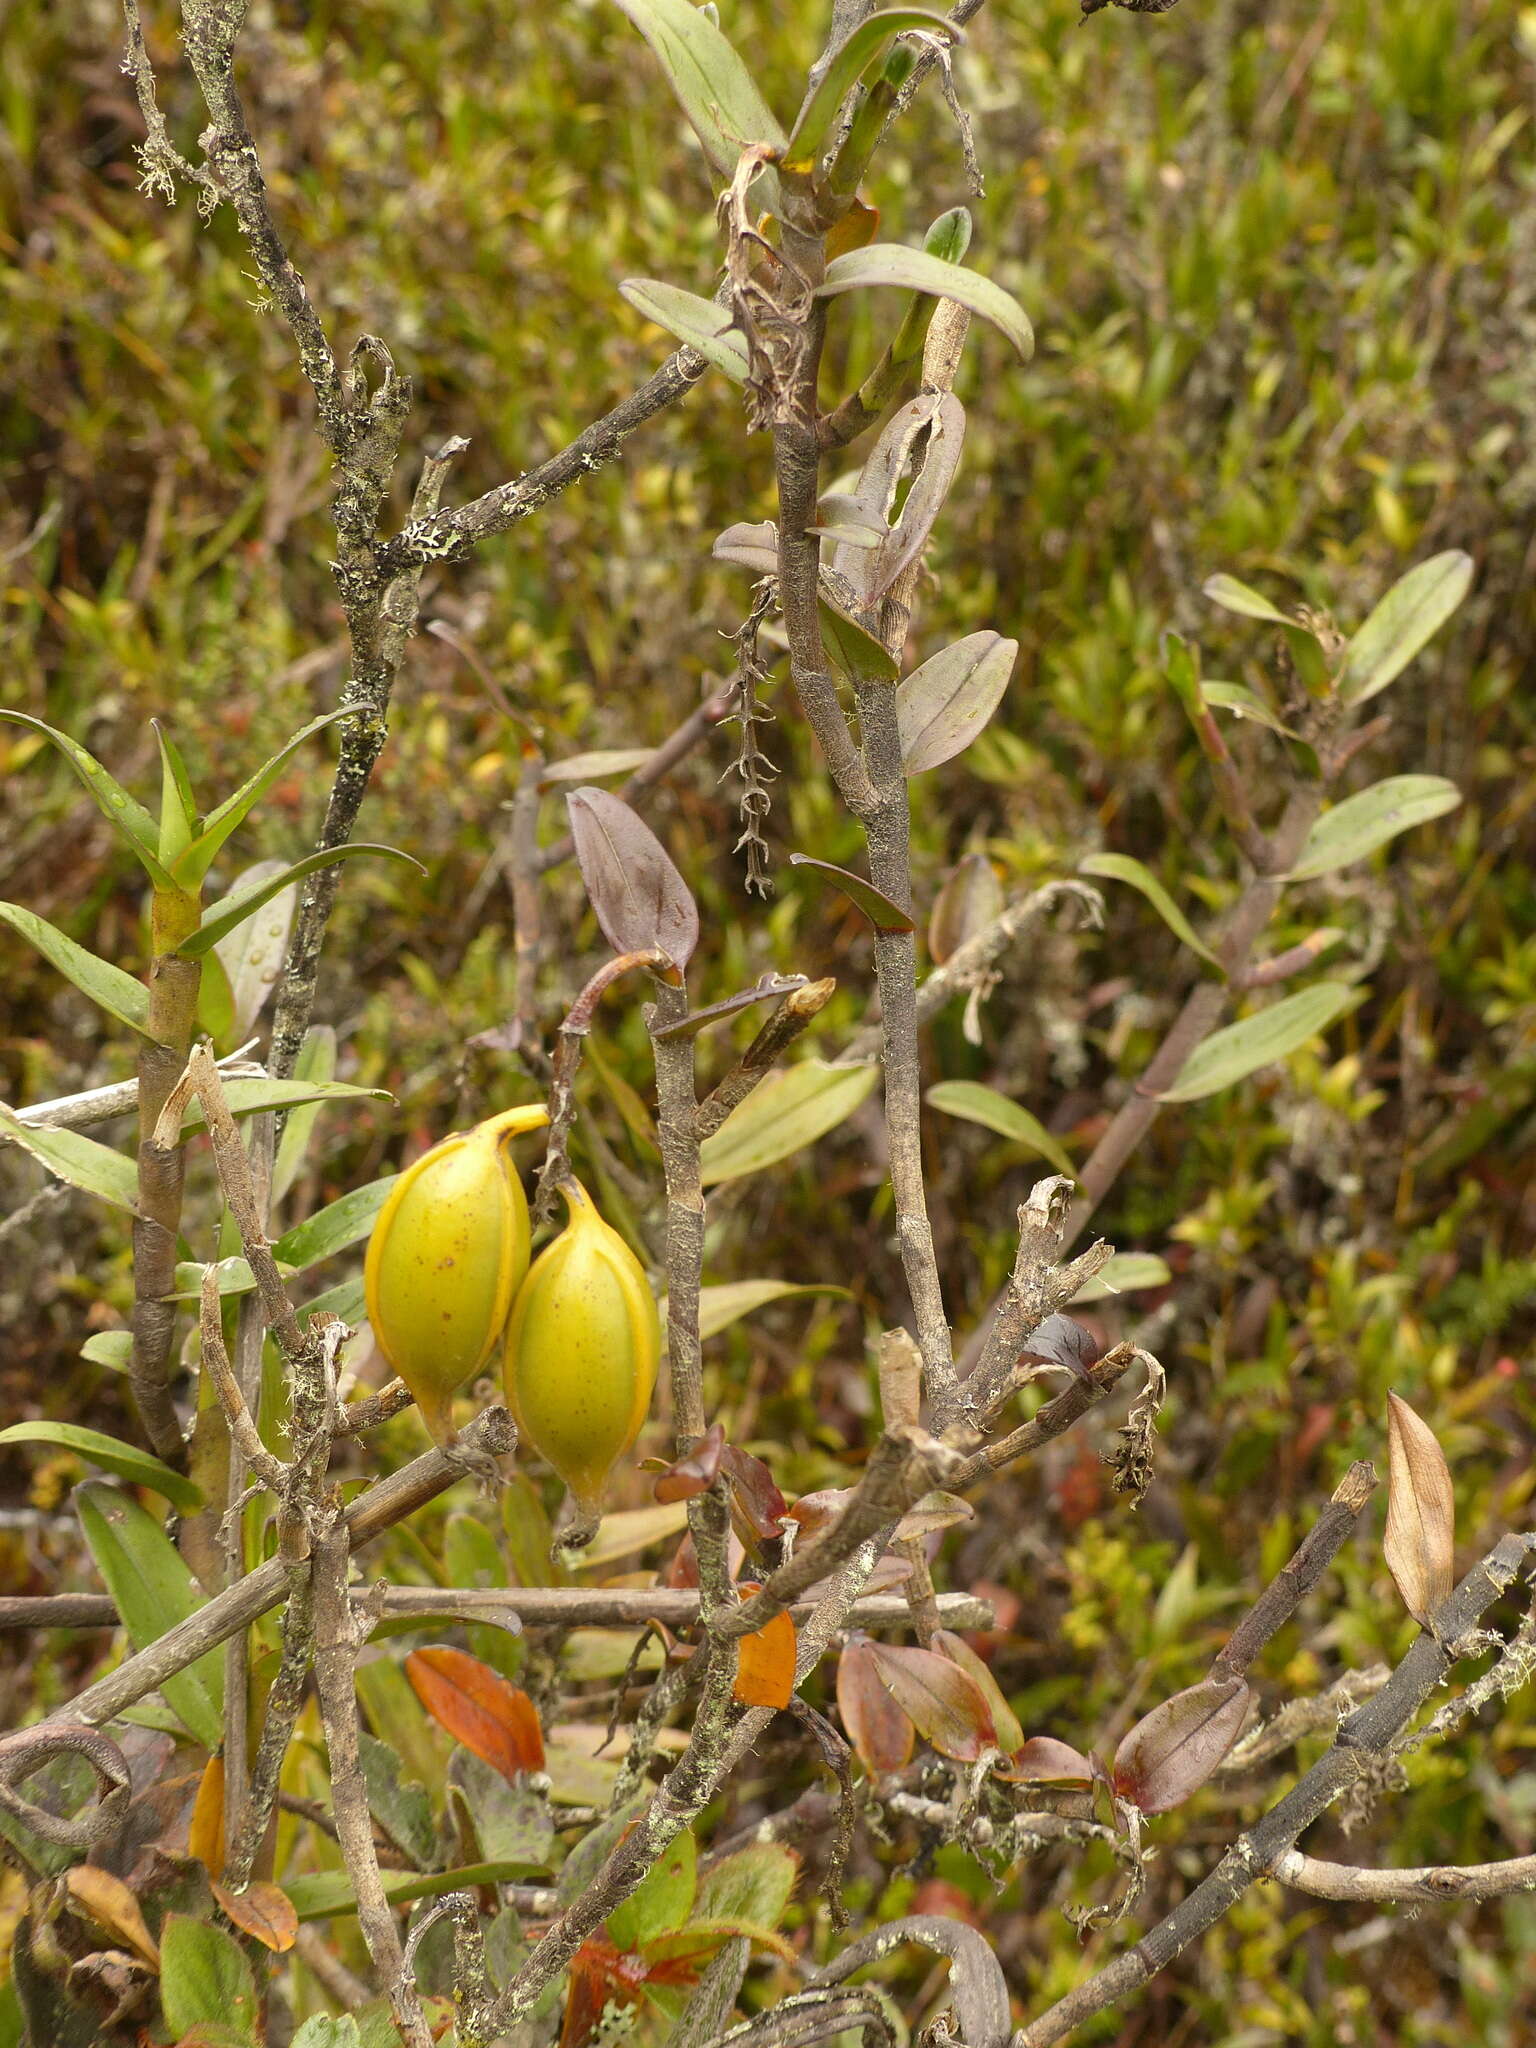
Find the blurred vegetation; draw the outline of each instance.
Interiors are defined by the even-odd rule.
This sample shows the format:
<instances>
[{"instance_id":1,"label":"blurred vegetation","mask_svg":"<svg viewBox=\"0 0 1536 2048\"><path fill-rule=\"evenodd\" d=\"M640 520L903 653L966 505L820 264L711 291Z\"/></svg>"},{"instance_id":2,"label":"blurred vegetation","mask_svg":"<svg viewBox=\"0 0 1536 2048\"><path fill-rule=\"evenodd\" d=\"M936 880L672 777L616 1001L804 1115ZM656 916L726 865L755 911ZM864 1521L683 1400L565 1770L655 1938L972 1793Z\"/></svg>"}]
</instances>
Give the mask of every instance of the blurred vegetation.
<instances>
[{"instance_id":1,"label":"blurred vegetation","mask_svg":"<svg viewBox=\"0 0 1536 2048\"><path fill-rule=\"evenodd\" d=\"M1353 1457L1383 1461L1386 1389L1414 1402L1449 1453L1466 1556L1530 1512L1536 1219L1536 715L1530 690L1536 526L1536 8L1452 0L1200 0L1154 20L1052 4L988 8L957 63L988 183L974 200L942 101L926 93L869 194L896 240L961 202L978 217L970 258L1021 298L1040 334L1027 370L983 332L960 373L971 436L917 621L917 655L984 625L1023 643L1004 713L962 760L913 784L920 899L972 848L1017 886L1069 873L1093 850L1134 853L1193 915L1228 905L1240 880L1157 647L1167 626L1200 642L1206 673L1253 681L1274 659L1266 628L1213 611L1199 587L1218 568L1353 626L1411 561L1456 545L1478 561L1473 598L1383 703L1392 722L1353 774L1443 773L1463 788L1464 808L1289 899L1274 950L1329 922L1371 993L1325 1043L1225 1095L1166 1114L1096 1220L1117 1246L1167 1255L1174 1285L1093 1309L1108 1334L1140 1329L1170 1370L1158 1481L1139 1514L1113 1503L1100 1457L1114 1418L994 1486L943 1561L948 1584L994 1588L1003 1623L989 1652L1026 1728L1101 1747L1160 1695L1189 1683ZM284 331L262 313L231 223L138 192L135 111L112 0L0 0L0 699L70 729L135 787L152 773L151 715L169 716L199 779L229 783L335 697L345 662L320 452ZM242 44L248 103L278 212L333 335L380 334L417 384L416 449L469 435L450 490L465 497L535 463L643 377L668 347L616 294L628 274L710 290L718 250L703 165L647 55L613 8L318 0L257 7ZM348 872L320 992L350 1079L391 1088L400 1103L331 1112L290 1220L533 1086L506 1056L467 1044L513 1011L511 909L503 849L520 739L449 646L425 634L411 648L365 829L428 867ZM469 641L553 754L660 740L727 670L743 580L707 559L717 529L770 511L768 450L714 376L599 473L463 567L428 574L423 610ZM1520 2042L1536 1995L1536 1906L1374 1916L1264 1887L1133 2007L1084 2038L1214 2044ZM791 1167L733 1185L713 1200L706 1277L836 1281L855 1297L769 1309L710 1346L715 1408L791 1490L838 1482L873 1402L866 1340L903 1302L880 1165L857 1118ZM980 1049L951 1010L930 1035L931 1076L983 1079L1027 1104L1080 1159L1167 1028L1194 968L1139 896L1109 884L1107 931L1050 930L988 1004ZM817 1044L835 1051L865 1012L873 970L859 918L785 868L767 906L742 892L725 727L647 805L704 910L694 994L712 1001L771 968L839 977ZM76 1196L5 1245L0 1408L133 1432L118 1380L77 1353L130 1299L126 1236ZM1450 1746L1421 1754L1344 1847L1330 1821L1308 1846L1362 1861L1482 1860L1536 1848L1536 1724L1526 1695ZM54 759L6 728L0 888L133 970L144 950L136 876ZM1010 1883L913 1843L856 1864L849 1906L893 1916L913 1899L980 1916L1031 2004L1061 1993L1085 1966L1059 1905L1114 1884L1109 1867L1034 1863ZM1040 1165L974 1126L932 1117L932 1201L952 1321L967 1333L1012 1260L1012 1216ZM0 1095L17 1104L122 1076L130 1057L81 999L8 934L0 942ZM1411 1635L1370 1529L1260 1663L1271 1702L1402 1650ZM582 1086L604 1156L576 1153L642 1242L656 1222L618 1184L659 1189L638 1010L610 998ZM91 1583L61 1512L73 1467L9 1459L4 1497L46 1517L0 1537L6 1583L24 1591ZM861 848L796 720L773 729L773 845L856 865ZM818 47L822 4L732 0L721 13L782 107ZM1144 1916L1167 1910L1253 1808L1239 1785L1165 1819ZM85 1636L8 1649L0 1695L12 1723L70 1690L100 1646ZM596 956L596 933L569 868L550 877L548 1021ZM317 760L299 758L239 858L304 851L324 800ZM165 14L151 31L173 133L197 130ZM1276 789L1268 736L1240 725L1232 742L1259 800ZM398 1577L428 1572L442 1516L385 1558ZM839 326L835 369L871 360L866 312ZM41 1176L6 1153L0 1191L13 1208ZM392 1458L420 1442L411 1416L386 1434Z\"/></svg>"}]
</instances>

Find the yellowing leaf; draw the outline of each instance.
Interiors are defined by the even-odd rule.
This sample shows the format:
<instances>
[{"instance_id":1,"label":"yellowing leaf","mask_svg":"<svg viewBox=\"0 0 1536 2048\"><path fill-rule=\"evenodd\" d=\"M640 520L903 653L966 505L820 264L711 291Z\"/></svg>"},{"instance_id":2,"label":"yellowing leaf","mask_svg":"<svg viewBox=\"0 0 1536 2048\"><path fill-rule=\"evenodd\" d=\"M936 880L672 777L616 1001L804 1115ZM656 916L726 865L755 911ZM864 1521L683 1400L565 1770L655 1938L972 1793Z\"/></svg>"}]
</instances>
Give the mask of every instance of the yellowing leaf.
<instances>
[{"instance_id":1,"label":"yellowing leaf","mask_svg":"<svg viewBox=\"0 0 1536 2048\"><path fill-rule=\"evenodd\" d=\"M877 1067L837 1067L815 1059L773 1071L701 1147L702 1180L707 1187L733 1180L800 1153L853 1114L878 1084Z\"/></svg>"}]
</instances>

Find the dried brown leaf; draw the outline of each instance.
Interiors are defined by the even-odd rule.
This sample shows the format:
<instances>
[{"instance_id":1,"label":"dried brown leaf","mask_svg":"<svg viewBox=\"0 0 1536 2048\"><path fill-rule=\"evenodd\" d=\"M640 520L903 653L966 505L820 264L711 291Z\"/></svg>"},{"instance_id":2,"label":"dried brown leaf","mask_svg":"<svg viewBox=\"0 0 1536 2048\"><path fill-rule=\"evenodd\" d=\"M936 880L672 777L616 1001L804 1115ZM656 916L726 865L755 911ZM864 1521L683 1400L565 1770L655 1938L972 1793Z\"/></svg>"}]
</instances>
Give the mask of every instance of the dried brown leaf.
<instances>
[{"instance_id":1,"label":"dried brown leaf","mask_svg":"<svg viewBox=\"0 0 1536 2048\"><path fill-rule=\"evenodd\" d=\"M1113 1779L1115 1791L1146 1814L1164 1812L1188 1798L1210 1777L1228 1753L1240 1733L1251 1698L1250 1688L1241 1679L1208 1679L1169 1698L1141 1719L1124 1737L1114 1758Z\"/></svg>"},{"instance_id":2,"label":"dried brown leaf","mask_svg":"<svg viewBox=\"0 0 1536 2048\"><path fill-rule=\"evenodd\" d=\"M1448 1596L1454 1583L1454 1494L1447 1461L1431 1429L1397 1394L1388 1392L1389 1486L1384 1552L1388 1567L1410 1613L1425 1627Z\"/></svg>"}]
</instances>

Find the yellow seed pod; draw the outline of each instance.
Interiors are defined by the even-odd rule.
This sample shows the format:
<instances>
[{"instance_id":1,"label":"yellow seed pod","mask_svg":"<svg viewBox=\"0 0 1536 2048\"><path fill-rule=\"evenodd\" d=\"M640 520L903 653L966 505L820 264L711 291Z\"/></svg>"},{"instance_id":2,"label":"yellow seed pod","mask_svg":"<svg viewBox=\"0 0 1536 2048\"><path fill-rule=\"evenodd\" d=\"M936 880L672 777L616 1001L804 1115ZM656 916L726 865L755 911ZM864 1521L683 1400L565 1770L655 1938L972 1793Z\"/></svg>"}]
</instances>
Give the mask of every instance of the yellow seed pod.
<instances>
[{"instance_id":1,"label":"yellow seed pod","mask_svg":"<svg viewBox=\"0 0 1536 2048\"><path fill-rule=\"evenodd\" d=\"M542 1104L511 1109L438 1143L402 1173L375 1221L365 1261L365 1301L376 1341L392 1369L407 1384L434 1439L442 1444L452 1436L451 1395L492 1360L502 1340L513 1301L529 1267L530 1225L526 1199L510 1153L510 1140L549 1121Z\"/></svg>"},{"instance_id":2,"label":"yellow seed pod","mask_svg":"<svg viewBox=\"0 0 1536 2048\"><path fill-rule=\"evenodd\" d=\"M605 1485L614 1464L634 1443L649 1407L659 1360L660 1332L656 1304L638 1260L618 1233L605 1222L580 1184L570 1180L561 1188L569 1210L568 1226L535 1260L515 1300L507 1335L504 1366L507 1401L523 1435L563 1479L578 1505L579 1541L594 1529Z\"/></svg>"}]
</instances>

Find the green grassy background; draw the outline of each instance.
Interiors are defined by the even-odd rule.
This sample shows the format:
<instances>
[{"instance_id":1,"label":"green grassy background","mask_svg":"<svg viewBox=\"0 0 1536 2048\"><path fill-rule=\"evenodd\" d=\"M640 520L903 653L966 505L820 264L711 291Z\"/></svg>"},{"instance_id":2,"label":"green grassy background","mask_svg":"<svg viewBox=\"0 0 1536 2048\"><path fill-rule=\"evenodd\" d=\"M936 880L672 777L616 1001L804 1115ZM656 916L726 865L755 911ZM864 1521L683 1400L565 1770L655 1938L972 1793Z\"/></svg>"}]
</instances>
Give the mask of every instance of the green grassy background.
<instances>
[{"instance_id":1,"label":"green grassy background","mask_svg":"<svg viewBox=\"0 0 1536 2048\"><path fill-rule=\"evenodd\" d=\"M1023 645L1003 714L966 757L914 784L919 900L973 847L1016 886L1064 874L1095 849L1134 853L1197 915L1229 904L1240 876L1157 651L1168 625L1200 641L1208 673L1252 680L1273 660L1264 629L1213 611L1199 585L1220 568L1354 625L1411 561L1456 545L1478 562L1472 600L1386 700L1392 725L1352 775L1448 774L1466 804L1368 864L1294 894L1274 944L1334 923L1371 993L1325 1048L1163 1120L1100 1214L1116 1245L1167 1255L1174 1288L1097 1311L1111 1335L1149 1318L1171 1381L1157 1486L1136 1515L1106 1493L1102 1428L994 1487L944 1571L1018 1596L996 1666L1028 1727L1088 1745L1193 1678L1353 1457L1384 1461L1384 1394L1394 1386L1436 1427L1455 1472L1464 1556L1526 1518L1531 1487L1536 976L1530 560L1536 532L1536 192L1531 145L1536 9L1445 0L1197 0L1153 21L1047 1L988 8L958 66L988 179L969 259L1020 297L1040 335L1027 370L981 334L960 376L971 432L917 623L920 655L985 624ZM326 470L281 322L265 313L231 223L141 195L114 7L0 4L0 700L67 725L129 783L151 777L151 715L170 719L202 782L229 785L337 691L346 655L327 563ZM335 339L380 334L418 386L408 449L470 436L449 491L464 496L534 464L657 364L667 344L617 297L627 274L710 290L718 250L703 166L648 55L614 8L353 3L259 8L241 50L275 208ZM771 512L768 452L714 376L606 470L424 590L424 611L469 639L554 752L659 740L726 670L746 581L707 559L720 526ZM320 1000L352 1079L392 1088L400 1104L333 1115L301 1203L335 1195L530 1084L465 1042L512 1010L511 900L495 859L519 741L449 647L422 635L410 649L365 831L423 859L425 879L349 870ZM1264 1888L1099 2039L1213 2044L1519 2042L1536 1986L1536 1908L1372 1917ZM732 1188L713 1208L707 1277L853 1281L854 1302L771 1312L715 1344L711 1392L737 1439L767 1445L786 1488L829 1483L870 1413L866 1334L901 1312L900 1273L869 1127L857 1119L799 1163ZM1191 963L1135 895L1113 892L1106 933L1046 933L989 1006L980 1050L947 1015L930 1036L931 1078L978 1077L1025 1102L1081 1159L1189 986ZM859 920L786 871L766 907L742 894L724 730L648 806L704 911L695 992L711 1001L770 968L839 976L818 1044L833 1051L866 1010L873 968ZM128 1427L117 1382L75 1354L129 1299L123 1236L80 1197L51 1210L0 1276L2 1408ZM1490 1858L1536 1847L1536 1731L1520 1698L1459 1744L1422 1754L1346 1845L1327 1827L1311 1843L1366 1862ZM0 888L130 967L144 963L135 877L71 780L13 728L1 736ZM912 1842L858 1872L857 1899L890 1914L925 1880L968 1895L1031 2003L1073 1981L1084 1962L1057 1908L1089 1883L1050 1859L1008 1885ZM1009 1264L1011 1215L1040 1168L974 1127L931 1119L934 1207L952 1320L967 1332ZM16 941L0 935L0 1093L15 1103L119 1076L130 1053ZM1410 1635L1370 1530L1261 1662L1268 1701L1403 1649ZM609 1001L583 1100L608 1147L655 1192L643 1033L634 999ZM895 240L968 197L953 127L926 96L868 188ZM781 697L772 845L857 865L861 846ZM721 6L781 110L818 46L819 4ZM1165 1909L1249 1810L1240 1795L1211 1793L1161 1824L1149 1902ZM283 780L240 857L303 851L324 799L319 748ZM599 954L569 870L550 880L548 1018ZM0 1534L18 1585L84 1583L77 1551ZM152 32L173 131L190 147L198 121L164 13ZM840 310L831 361L856 373L878 346L878 299ZM68 1680L68 1663L38 1656L6 1675L13 1717ZM1278 792L1272 743L1242 727L1234 741L1257 802ZM51 1508L68 1473L14 1462L6 1494ZM19 1201L38 1177L5 1157L0 1188Z\"/></svg>"}]
</instances>

